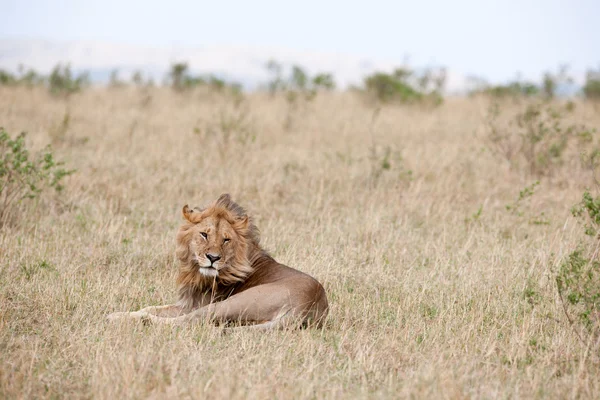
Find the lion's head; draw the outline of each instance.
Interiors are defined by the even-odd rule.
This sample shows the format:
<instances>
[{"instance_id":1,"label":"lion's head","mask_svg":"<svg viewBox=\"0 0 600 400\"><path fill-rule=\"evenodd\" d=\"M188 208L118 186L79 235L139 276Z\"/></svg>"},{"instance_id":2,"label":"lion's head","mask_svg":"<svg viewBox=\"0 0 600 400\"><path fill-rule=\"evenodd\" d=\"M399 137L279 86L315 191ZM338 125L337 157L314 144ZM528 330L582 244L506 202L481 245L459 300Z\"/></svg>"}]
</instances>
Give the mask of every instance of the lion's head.
<instances>
[{"instance_id":1,"label":"lion's head","mask_svg":"<svg viewBox=\"0 0 600 400\"><path fill-rule=\"evenodd\" d=\"M190 209L187 205L183 207L183 214L185 221L177 235L177 256L181 263L180 283L195 286L201 286L204 281L208 280L226 284L230 284L244 280L252 271L248 257L248 253L251 246L258 245L258 232L243 208L233 202L228 194L223 194L213 204L203 209Z\"/></svg>"}]
</instances>

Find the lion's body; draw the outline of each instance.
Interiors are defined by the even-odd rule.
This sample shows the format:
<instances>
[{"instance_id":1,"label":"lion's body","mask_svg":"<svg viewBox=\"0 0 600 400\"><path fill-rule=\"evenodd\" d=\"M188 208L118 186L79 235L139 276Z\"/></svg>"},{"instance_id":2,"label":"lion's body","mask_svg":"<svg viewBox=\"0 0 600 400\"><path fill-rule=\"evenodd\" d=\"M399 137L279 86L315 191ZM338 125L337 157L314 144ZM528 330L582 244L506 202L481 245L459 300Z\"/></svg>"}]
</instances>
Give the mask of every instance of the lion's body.
<instances>
[{"instance_id":1,"label":"lion's body","mask_svg":"<svg viewBox=\"0 0 600 400\"><path fill-rule=\"evenodd\" d=\"M183 324L204 319L219 324L236 323L263 328L282 328L306 325L320 325L327 314L328 306L325 291L319 282L308 275L279 263L260 247L258 232L242 208L232 201L228 195L223 195L210 207L197 211L184 207L184 216L187 220L181 227L177 236L177 255L180 261L180 268L177 281L179 289L179 301L173 305L157 307L148 307L136 312L111 314L110 319L126 317L140 318L158 323Z\"/></svg>"}]
</instances>

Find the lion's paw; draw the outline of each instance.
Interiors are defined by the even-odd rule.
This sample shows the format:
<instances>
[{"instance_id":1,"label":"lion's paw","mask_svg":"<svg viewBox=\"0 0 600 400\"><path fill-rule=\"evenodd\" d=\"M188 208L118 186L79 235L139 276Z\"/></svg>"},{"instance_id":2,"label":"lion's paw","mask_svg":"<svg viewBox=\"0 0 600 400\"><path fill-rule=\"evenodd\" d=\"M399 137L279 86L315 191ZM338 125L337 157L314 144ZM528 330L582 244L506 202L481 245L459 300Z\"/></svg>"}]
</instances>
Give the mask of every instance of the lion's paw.
<instances>
[{"instance_id":1,"label":"lion's paw","mask_svg":"<svg viewBox=\"0 0 600 400\"><path fill-rule=\"evenodd\" d=\"M129 319L130 320L142 320L149 315L147 314L149 313L138 311L134 312L117 312L109 314L106 318L108 321L112 322Z\"/></svg>"}]
</instances>

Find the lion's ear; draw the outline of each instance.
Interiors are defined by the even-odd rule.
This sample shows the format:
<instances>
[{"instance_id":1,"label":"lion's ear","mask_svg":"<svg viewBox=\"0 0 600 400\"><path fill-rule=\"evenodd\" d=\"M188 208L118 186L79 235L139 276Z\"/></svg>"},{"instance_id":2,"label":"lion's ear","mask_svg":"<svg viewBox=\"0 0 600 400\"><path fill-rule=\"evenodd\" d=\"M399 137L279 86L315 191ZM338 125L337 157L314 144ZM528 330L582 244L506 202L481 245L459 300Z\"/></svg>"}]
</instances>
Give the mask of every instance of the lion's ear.
<instances>
[{"instance_id":1,"label":"lion's ear","mask_svg":"<svg viewBox=\"0 0 600 400\"><path fill-rule=\"evenodd\" d=\"M195 222L191 220L191 215L194 211L192 208L191 210L187 204L183 207L182 211L183 217L190 222Z\"/></svg>"}]
</instances>

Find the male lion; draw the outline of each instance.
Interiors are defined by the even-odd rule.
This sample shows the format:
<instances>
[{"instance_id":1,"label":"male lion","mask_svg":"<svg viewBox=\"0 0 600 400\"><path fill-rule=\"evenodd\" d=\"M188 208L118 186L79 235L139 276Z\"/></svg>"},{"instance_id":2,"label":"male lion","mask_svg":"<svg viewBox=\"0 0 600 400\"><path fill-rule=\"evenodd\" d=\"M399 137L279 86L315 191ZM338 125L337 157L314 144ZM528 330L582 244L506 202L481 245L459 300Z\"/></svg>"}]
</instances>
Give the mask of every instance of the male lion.
<instances>
[{"instance_id":1,"label":"male lion","mask_svg":"<svg viewBox=\"0 0 600 400\"><path fill-rule=\"evenodd\" d=\"M267 252L260 247L258 230L243 208L231 200L229 194L223 194L211 205L204 209L191 209L186 205L183 209L184 222L177 235L177 257L181 261L177 281L179 289L179 301L172 305L147 307L135 312L120 312L109 315L108 319L135 318L147 322L178 325L204 320L208 320L216 324L238 323L261 329L278 328L290 328L309 325L320 326L329 309L325 292L320 283L311 276L276 262Z\"/></svg>"}]
</instances>

